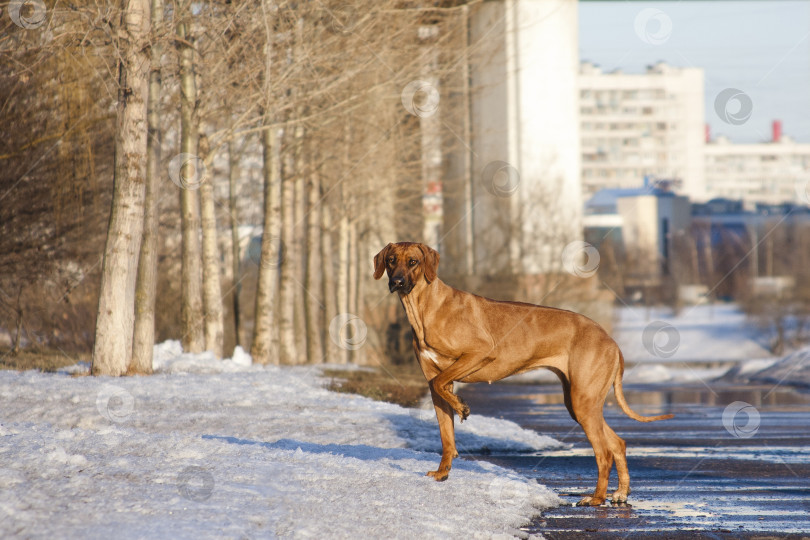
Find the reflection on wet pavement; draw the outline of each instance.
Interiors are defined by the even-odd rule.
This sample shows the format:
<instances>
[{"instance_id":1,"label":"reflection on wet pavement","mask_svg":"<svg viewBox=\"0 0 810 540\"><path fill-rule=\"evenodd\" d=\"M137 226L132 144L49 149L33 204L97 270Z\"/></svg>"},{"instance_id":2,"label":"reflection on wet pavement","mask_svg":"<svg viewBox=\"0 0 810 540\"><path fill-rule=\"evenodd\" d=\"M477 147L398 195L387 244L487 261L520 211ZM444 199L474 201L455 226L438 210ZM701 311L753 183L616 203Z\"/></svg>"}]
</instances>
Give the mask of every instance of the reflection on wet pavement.
<instances>
[{"instance_id":1,"label":"reflection on wet pavement","mask_svg":"<svg viewBox=\"0 0 810 540\"><path fill-rule=\"evenodd\" d=\"M623 415L609 394L604 418L627 443L632 492L628 506L588 508L571 506L595 487L596 466L592 450L580 427L569 417L557 385L492 384L464 386L459 392L476 414L506 418L572 445L569 450L547 451L537 455L465 456L474 459L483 459L518 470L555 490L567 504L543 513L525 531L551 538L680 538L740 538L802 536L810 533L810 395L786 386L739 387L698 385L661 388L651 385L625 385L625 394L632 408L644 416L672 411L677 416L672 420L647 424L636 422ZM611 476L609 492L616 487L615 470Z\"/></svg>"}]
</instances>

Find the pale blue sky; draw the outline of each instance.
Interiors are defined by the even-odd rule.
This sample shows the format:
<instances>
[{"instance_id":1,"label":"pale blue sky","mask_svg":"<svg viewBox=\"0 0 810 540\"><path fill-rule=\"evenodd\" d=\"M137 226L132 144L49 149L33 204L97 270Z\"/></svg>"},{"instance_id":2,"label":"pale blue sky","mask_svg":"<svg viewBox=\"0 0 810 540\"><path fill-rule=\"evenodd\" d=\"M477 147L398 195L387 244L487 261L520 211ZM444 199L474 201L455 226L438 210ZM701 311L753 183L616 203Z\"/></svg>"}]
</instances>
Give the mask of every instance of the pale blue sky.
<instances>
[{"instance_id":1,"label":"pale blue sky","mask_svg":"<svg viewBox=\"0 0 810 540\"><path fill-rule=\"evenodd\" d=\"M675 66L701 67L705 70L706 120L711 126L712 135L725 134L736 142L756 142L770 139L772 119L782 119L784 133L799 141L810 142L810 1L759 0L755 1L735 1L579 2L579 30L580 58L598 64L606 71L618 68L630 73L643 72L646 66L661 60ZM743 125L735 126L722 122L714 110L715 97L723 90L730 87L741 90L750 96L753 103L753 114ZM649 41L664 41L659 44L648 43L637 35L634 24L638 13L647 8L661 10L671 22L671 32L660 26L660 18L650 21L646 27L652 37Z\"/></svg>"}]
</instances>

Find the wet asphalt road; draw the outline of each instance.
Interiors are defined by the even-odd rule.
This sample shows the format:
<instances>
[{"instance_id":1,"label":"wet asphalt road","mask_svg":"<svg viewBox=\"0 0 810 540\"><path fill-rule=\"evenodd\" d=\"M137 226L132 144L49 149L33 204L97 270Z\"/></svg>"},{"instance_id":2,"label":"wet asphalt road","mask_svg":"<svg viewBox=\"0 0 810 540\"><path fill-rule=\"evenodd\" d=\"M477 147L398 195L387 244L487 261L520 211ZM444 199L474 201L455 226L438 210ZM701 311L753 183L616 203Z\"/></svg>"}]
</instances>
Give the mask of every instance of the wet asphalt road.
<instances>
[{"instance_id":1,"label":"wet asphalt road","mask_svg":"<svg viewBox=\"0 0 810 540\"><path fill-rule=\"evenodd\" d=\"M597 470L590 444L563 405L558 385L501 384L464 386L459 392L474 413L505 418L572 445L571 449L530 455L464 456L470 459L484 459L519 471L556 491L567 504L539 515L526 530L552 539L587 538L810 538L810 393L786 387L709 385L668 387L660 385L625 385L625 394L632 408L644 416L669 412L677 414L673 420L642 424L626 417L609 396L604 418L627 443L632 492L628 506L585 508L571 506L595 487ZM615 490L617 483L614 469L608 492Z\"/></svg>"}]
</instances>

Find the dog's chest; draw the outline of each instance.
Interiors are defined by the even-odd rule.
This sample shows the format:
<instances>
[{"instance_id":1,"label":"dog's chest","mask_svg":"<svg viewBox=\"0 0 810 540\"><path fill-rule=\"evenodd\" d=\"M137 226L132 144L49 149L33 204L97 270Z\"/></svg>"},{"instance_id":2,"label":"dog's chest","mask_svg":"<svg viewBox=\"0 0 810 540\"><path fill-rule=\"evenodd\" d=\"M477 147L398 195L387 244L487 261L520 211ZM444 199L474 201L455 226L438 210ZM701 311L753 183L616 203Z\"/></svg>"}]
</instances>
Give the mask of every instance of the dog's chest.
<instances>
[{"instance_id":1,"label":"dog's chest","mask_svg":"<svg viewBox=\"0 0 810 540\"><path fill-rule=\"evenodd\" d=\"M419 347L418 354L420 362L431 364L442 370L446 369L453 361L442 355L422 342Z\"/></svg>"}]
</instances>

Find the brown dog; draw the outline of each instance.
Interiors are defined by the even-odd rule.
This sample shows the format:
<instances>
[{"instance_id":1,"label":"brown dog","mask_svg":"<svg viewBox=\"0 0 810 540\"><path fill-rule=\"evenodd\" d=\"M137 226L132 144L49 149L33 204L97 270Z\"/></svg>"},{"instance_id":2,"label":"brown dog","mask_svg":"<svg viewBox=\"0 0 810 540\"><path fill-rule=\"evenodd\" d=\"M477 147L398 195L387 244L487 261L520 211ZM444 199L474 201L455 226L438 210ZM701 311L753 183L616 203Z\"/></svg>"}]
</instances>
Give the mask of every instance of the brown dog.
<instances>
[{"instance_id":1,"label":"brown dog","mask_svg":"<svg viewBox=\"0 0 810 540\"><path fill-rule=\"evenodd\" d=\"M538 368L546 368L556 373L562 382L565 404L571 416L581 425L593 448L598 466L598 480L593 496L583 498L578 505L601 505L605 501L610 471L615 460L620 485L612 498L614 503L626 502L630 489L624 442L605 422L602 411L609 388L613 385L617 402L628 416L642 422L669 419L672 415L648 417L640 416L629 408L622 391L623 357L615 341L595 322L582 315L568 311L523 303L491 300L452 288L436 277L440 254L424 244L403 242L388 245L374 257L374 279L379 279L387 270L390 292L397 292L412 327L415 353L428 382L440 429L442 456L438 469L426 474L440 481L447 479L453 458L458 457L454 437L453 410L463 422L469 414L469 408L453 391L453 382L490 382Z\"/></svg>"}]
</instances>

